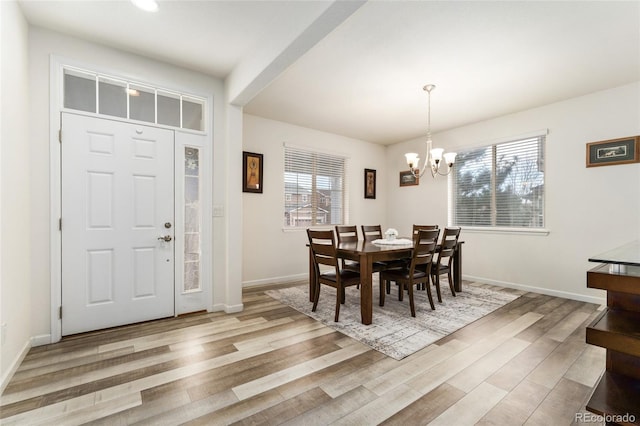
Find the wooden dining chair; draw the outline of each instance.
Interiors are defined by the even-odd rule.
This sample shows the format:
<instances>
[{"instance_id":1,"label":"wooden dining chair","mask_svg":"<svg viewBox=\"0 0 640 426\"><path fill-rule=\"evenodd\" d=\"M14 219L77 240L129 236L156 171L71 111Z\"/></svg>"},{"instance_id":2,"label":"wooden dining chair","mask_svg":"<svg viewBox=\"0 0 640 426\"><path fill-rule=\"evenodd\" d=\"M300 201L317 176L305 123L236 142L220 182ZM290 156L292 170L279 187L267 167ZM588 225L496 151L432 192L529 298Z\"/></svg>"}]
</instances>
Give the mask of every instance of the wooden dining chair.
<instances>
[{"instance_id":1,"label":"wooden dining chair","mask_svg":"<svg viewBox=\"0 0 640 426\"><path fill-rule=\"evenodd\" d=\"M450 290L453 296L456 297L452 275L452 264L455 251L457 249L457 245L461 229L460 227L446 227L443 232L439 251L436 259L432 264L431 274L432 276L432 280L436 288L437 296L440 303L442 302L439 276L443 274L447 273Z\"/></svg>"},{"instance_id":2,"label":"wooden dining chair","mask_svg":"<svg viewBox=\"0 0 640 426\"><path fill-rule=\"evenodd\" d=\"M420 230L426 231L424 238L431 239L437 244L440 232L438 225L415 225L414 223L412 232L414 244ZM423 264L418 266L419 269L425 272L431 271ZM420 289L425 290L428 285L428 282L422 284ZM387 282L387 294L391 293L390 292L390 286ZM399 292L399 300L402 300L403 292ZM410 263L410 258L408 259L403 259L406 264ZM431 266L429 264L429 269Z\"/></svg>"},{"instance_id":3,"label":"wooden dining chair","mask_svg":"<svg viewBox=\"0 0 640 426\"><path fill-rule=\"evenodd\" d=\"M437 226L431 229L423 229L418 231L418 232L422 231L421 237L425 240L431 240L435 243L437 248L438 239L440 234L440 230ZM431 265L422 264L417 266L421 271L426 272L430 275ZM428 280L426 283L421 283L421 289L425 291L429 284Z\"/></svg>"},{"instance_id":4,"label":"wooden dining chair","mask_svg":"<svg viewBox=\"0 0 640 426\"><path fill-rule=\"evenodd\" d=\"M398 290L400 295L406 289L409 294L409 300L411 316L415 318L414 286L424 284L427 291L428 297L432 310L435 310L429 282L429 273L433 259L437 242L431 237L427 235L427 231L420 230L415 238L413 251L410 264L401 269L395 269L381 272L380 278L379 297L379 305L384 307L385 297L385 286L388 281L396 281L399 285Z\"/></svg>"},{"instance_id":5,"label":"wooden dining chair","mask_svg":"<svg viewBox=\"0 0 640 426\"><path fill-rule=\"evenodd\" d=\"M334 234L332 230L315 230L307 229L307 233L313 257L317 285L314 290L312 311L315 313L319 299L321 284L327 285L336 289L336 305L334 321L338 322L339 317L340 305L345 302L345 288L349 286L353 286L360 283L360 274L355 271L341 268L338 260ZM320 271L320 265L330 266L330 270L323 272Z\"/></svg>"}]
</instances>

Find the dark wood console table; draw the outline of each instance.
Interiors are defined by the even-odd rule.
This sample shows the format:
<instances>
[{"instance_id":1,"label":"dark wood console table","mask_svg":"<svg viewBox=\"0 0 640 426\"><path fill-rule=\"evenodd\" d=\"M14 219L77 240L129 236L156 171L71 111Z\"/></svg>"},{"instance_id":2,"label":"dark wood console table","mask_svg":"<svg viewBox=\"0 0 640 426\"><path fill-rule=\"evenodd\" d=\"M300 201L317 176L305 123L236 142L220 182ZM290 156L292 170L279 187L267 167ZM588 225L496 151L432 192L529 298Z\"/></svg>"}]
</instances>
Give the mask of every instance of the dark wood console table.
<instances>
[{"instance_id":1,"label":"dark wood console table","mask_svg":"<svg viewBox=\"0 0 640 426\"><path fill-rule=\"evenodd\" d=\"M603 263L587 273L587 287L607 290L607 308L586 328L586 343L606 348L606 369L586 406L586 410L605 417L607 424L640 424L640 240L593 257L588 261Z\"/></svg>"}]
</instances>

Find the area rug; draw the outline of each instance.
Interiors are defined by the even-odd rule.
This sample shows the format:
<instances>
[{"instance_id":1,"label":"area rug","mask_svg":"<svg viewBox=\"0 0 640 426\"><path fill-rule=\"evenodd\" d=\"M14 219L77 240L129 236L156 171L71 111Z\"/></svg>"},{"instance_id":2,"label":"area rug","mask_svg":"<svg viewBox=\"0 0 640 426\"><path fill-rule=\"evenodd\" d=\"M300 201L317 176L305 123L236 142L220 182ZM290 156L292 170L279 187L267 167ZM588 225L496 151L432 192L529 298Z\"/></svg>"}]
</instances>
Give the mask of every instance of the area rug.
<instances>
[{"instance_id":1,"label":"area rug","mask_svg":"<svg viewBox=\"0 0 640 426\"><path fill-rule=\"evenodd\" d=\"M416 318L411 317L408 297L406 293L403 301L398 301L397 286L392 286L391 294L385 297L385 307L378 306L378 284L375 276L373 286L373 323L369 325L362 325L360 311L360 290L355 287L349 287L346 291L346 301L340 310L339 322L334 322L336 290L327 286L322 286L319 302L316 312L311 312L312 306L308 294L308 286L300 286L266 291L268 295L300 312L397 360L404 358L518 298L523 292L483 286L465 285L462 292L457 293L457 297L452 296L446 283L442 288L442 303L438 303L434 288L433 293L436 310L431 310L425 291L414 291Z\"/></svg>"}]
</instances>

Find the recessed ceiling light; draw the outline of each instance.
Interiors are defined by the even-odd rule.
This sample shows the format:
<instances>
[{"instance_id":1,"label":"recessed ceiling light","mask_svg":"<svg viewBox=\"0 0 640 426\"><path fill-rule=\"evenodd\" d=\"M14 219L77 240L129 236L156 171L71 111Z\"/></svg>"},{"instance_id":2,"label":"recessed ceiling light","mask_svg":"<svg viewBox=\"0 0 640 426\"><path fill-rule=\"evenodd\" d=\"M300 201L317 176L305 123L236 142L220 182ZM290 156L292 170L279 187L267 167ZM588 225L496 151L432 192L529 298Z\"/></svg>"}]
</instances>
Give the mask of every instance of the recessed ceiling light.
<instances>
[{"instance_id":1,"label":"recessed ceiling light","mask_svg":"<svg viewBox=\"0 0 640 426\"><path fill-rule=\"evenodd\" d=\"M131 0L134 5L141 9L145 11L152 12L156 12L158 9L158 3L154 0Z\"/></svg>"}]
</instances>

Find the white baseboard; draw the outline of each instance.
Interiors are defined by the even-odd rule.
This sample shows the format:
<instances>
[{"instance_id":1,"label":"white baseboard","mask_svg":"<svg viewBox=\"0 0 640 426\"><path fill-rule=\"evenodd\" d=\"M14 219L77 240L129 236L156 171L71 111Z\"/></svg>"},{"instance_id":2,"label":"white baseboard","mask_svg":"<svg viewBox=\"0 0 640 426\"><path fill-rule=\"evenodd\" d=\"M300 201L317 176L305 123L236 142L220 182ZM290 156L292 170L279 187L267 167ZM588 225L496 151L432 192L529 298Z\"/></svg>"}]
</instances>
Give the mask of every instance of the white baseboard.
<instances>
[{"instance_id":1,"label":"white baseboard","mask_svg":"<svg viewBox=\"0 0 640 426\"><path fill-rule=\"evenodd\" d=\"M2 394L9 382L31 348L31 340L27 341L22 349L18 355L14 360L9 369L3 375L0 384L0 394Z\"/></svg>"},{"instance_id":2,"label":"white baseboard","mask_svg":"<svg viewBox=\"0 0 640 426\"><path fill-rule=\"evenodd\" d=\"M51 335L49 334L43 334L45 335L40 335L31 337L31 346L33 347L45 345L53 343L52 342Z\"/></svg>"},{"instance_id":3,"label":"white baseboard","mask_svg":"<svg viewBox=\"0 0 640 426\"><path fill-rule=\"evenodd\" d=\"M226 305L224 309L225 312L228 313L233 313L242 312L244 307L245 306L241 303L242 304L232 305Z\"/></svg>"},{"instance_id":4,"label":"white baseboard","mask_svg":"<svg viewBox=\"0 0 640 426\"><path fill-rule=\"evenodd\" d=\"M482 277L463 275L463 279L471 281L485 283L498 286L510 288L547 295L575 300L590 303L601 305L606 304L606 297L601 298L574 293L526 285L508 282L500 281Z\"/></svg>"},{"instance_id":5,"label":"white baseboard","mask_svg":"<svg viewBox=\"0 0 640 426\"><path fill-rule=\"evenodd\" d=\"M243 287L248 287L264 285L271 284L275 284L292 282L304 280L308 280L308 273L301 274L291 275L287 276L275 277L264 279L245 281L242 284Z\"/></svg>"},{"instance_id":6,"label":"white baseboard","mask_svg":"<svg viewBox=\"0 0 640 426\"><path fill-rule=\"evenodd\" d=\"M218 312L223 311L226 313L233 313L242 312L244 308L244 304L231 305L221 304L217 304L212 306L211 312Z\"/></svg>"}]
</instances>

